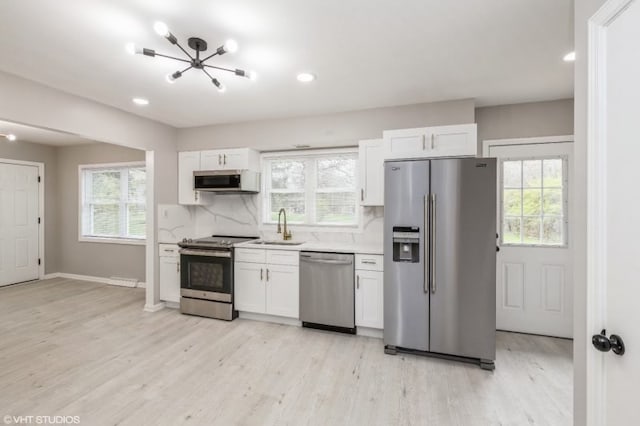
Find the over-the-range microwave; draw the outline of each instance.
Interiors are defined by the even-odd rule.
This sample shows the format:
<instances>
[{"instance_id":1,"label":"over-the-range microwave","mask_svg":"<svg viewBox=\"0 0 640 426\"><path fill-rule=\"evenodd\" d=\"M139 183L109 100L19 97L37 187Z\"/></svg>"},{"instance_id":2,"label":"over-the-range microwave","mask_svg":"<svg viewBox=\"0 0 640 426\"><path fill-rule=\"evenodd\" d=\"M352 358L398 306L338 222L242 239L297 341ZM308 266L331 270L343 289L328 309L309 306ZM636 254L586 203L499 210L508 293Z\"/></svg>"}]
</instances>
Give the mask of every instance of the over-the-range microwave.
<instances>
[{"instance_id":1,"label":"over-the-range microwave","mask_svg":"<svg viewBox=\"0 0 640 426\"><path fill-rule=\"evenodd\" d=\"M194 171L194 189L198 191L204 191L218 193L258 193L260 188L260 173L248 170L218 170L214 171Z\"/></svg>"}]
</instances>

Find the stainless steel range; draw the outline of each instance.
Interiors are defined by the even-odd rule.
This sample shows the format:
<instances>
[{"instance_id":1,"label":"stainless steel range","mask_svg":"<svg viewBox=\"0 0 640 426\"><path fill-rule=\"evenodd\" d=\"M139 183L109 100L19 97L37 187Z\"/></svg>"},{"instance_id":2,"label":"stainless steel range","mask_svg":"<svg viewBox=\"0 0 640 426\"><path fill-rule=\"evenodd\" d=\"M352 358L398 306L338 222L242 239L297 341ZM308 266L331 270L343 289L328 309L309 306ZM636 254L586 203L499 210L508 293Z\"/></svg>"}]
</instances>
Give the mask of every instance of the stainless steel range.
<instances>
[{"instance_id":1,"label":"stainless steel range","mask_svg":"<svg viewBox=\"0 0 640 426\"><path fill-rule=\"evenodd\" d=\"M180 248L181 284L181 294L180 309L182 313L226 320L230 321L237 317L237 312L234 307L233 258L233 244L254 240L258 237L212 236L199 239L185 239L179 243Z\"/></svg>"}]
</instances>

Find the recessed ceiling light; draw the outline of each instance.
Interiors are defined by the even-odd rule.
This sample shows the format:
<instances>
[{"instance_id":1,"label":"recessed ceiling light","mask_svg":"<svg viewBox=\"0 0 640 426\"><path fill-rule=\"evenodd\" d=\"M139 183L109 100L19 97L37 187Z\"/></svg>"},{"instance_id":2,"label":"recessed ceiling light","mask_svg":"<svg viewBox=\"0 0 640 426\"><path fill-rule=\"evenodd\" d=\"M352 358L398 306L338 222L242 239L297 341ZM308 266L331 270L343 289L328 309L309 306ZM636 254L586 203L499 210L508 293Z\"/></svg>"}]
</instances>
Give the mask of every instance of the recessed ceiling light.
<instances>
[{"instance_id":1,"label":"recessed ceiling light","mask_svg":"<svg viewBox=\"0 0 640 426\"><path fill-rule=\"evenodd\" d=\"M311 146L307 144L297 144L293 146L297 149L306 149L311 148Z\"/></svg>"},{"instance_id":2,"label":"recessed ceiling light","mask_svg":"<svg viewBox=\"0 0 640 426\"><path fill-rule=\"evenodd\" d=\"M563 58L564 61L567 62L571 62L575 61L576 57L576 55L575 51L573 51L571 52L566 54Z\"/></svg>"},{"instance_id":3,"label":"recessed ceiling light","mask_svg":"<svg viewBox=\"0 0 640 426\"><path fill-rule=\"evenodd\" d=\"M145 106L149 104L149 100L142 98L133 98L132 100L136 105Z\"/></svg>"},{"instance_id":4,"label":"recessed ceiling light","mask_svg":"<svg viewBox=\"0 0 640 426\"><path fill-rule=\"evenodd\" d=\"M314 74L307 72L302 72L297 75L297 80L304 83L308 83L313 81L317 78L316 77Z\"/></svg>"}]
</instances>

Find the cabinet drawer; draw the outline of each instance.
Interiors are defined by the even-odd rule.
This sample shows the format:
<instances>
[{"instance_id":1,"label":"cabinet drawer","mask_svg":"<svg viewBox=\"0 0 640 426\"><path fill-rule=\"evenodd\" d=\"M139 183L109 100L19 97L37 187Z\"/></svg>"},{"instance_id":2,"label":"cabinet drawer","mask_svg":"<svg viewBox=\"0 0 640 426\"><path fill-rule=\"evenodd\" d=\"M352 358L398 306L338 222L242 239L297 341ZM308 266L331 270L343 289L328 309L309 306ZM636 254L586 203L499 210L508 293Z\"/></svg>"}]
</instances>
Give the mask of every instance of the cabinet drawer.
<instances>
[{"instance_id":1,"label":"cabinet drawer","mask_svg":"<svg viewBox=\"0 0 640 426\"><path fill-rule=\"evenodd\" d=\"M258 263L266 263L266 258L265 249L241 248L235 248L235 261L243 262Z\"/></svg>"},{"instance_id":2,"label":"cabinet drawer","mask_svg":"<svg viewBox=\"0 0 640 426\"><path fill-rule=\"evenodd\" d=\"M279 265L286 265L299 266L299 251L273 250L266 250L266 263L270 264Z\"/></svg>"},{"instance_id":3,"label":"cabinet drawer","mask_svg":"<svg viewBox=\"0 0 640 426\"><path fill-rule=\"evenodd\" d=\"M173 244L159 244L159 256L162 257L178 257L179 255L179 248L177 245Z\"/></svg>"},{"instance_id":4,"label":"cabinet drawer","mask_svg":"<svg viewBox=\"0 0 640 426\"><path fill-rule=\"evenodd\" d=\"M370 255L356 254L355 259L355 269L360 270L383 271L383 255Z\"/></svg>"}]
</instances>

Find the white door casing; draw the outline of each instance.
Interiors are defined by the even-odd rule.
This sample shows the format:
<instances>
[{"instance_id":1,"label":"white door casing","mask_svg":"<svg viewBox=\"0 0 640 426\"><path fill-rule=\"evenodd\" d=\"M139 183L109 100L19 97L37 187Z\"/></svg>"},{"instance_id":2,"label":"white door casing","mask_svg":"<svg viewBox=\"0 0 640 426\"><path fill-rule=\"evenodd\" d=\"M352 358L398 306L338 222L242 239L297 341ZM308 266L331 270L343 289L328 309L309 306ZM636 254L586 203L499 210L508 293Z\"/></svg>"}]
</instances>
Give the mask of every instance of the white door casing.
<instances>
[{"instance_id":1,"label":"white door casing","mask_svg":"<svg viewBox=\"0 0 640 426\"><path fill-rule=\"evenodd\" d=\"M637 164L640 153L640 116L637 101L640 95L640 2L632 0L610 0L589 20L588 73L588 131L587 272L587 335L586 343L587 425L608 425L637 424L640 413L636 388L640 382L640 334L638 327L640 319L638 278L640 274L640 229L638 225L640 202L635 186L640 180L640 169ZM605 328L608 335L616 334L623 338L627 351L621 356L597 351L591 344L591 336L598 333Z\"/></svg>"},{"instance_id":2,"label":"white door casing","mask_svg":"<svg viewBox=\"0 0 640 426\"><path fill-rule=\"evenodd\" d=\"M496 329L568 338L573 337L573 286L572 249L569 243L568 235L571 231L570 220L571 214L572 182L568 177L573 169L572 156L573 144L571 135L549 138L532 138L511 140L487 141L483 143L485 156L498 158L498 179L497 186L498 196L497 217L500 240L504 239L503 218L503 189L502 166L504 161L555 159L564 163L563 199L567 201L564 205L564 244L557 246L544 246L532 244L510 244L499 241L500 251L497 255L496 284Z\"/></svg>"},{"instance_id":3,"label":"white door casing","mask_svg":"<svg viewBox=\"0 0 640 426\"><path fill-rule=\"evenodd\" d=\"M40 194L38 178L40 166L26 163L18 164L7 163L3 160L0 164L0 286L38 279L42 274L41 260L40 233Z\"/></svg>"}]
</instances>

